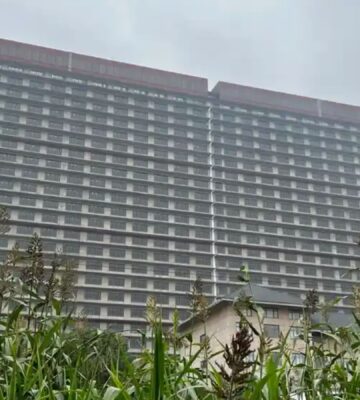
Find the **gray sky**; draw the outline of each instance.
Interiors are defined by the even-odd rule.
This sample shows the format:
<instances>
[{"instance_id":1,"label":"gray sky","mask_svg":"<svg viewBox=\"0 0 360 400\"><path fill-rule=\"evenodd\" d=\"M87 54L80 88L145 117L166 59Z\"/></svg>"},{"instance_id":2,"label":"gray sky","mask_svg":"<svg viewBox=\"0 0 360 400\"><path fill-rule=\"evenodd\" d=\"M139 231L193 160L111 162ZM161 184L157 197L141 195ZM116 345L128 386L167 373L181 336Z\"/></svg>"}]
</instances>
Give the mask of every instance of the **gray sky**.
<instances>
[{"instance_id":1,"label":"gray sky","mask_svg":"<svg viewBox=\"0 0 360 400\"><path fill-rule=\"evenodd\" d=\"M360 59L360 0L0 0L1 17L0 37L163 69L209 78L210 89L219 80L360 105L360 87L359 83Z\"/></svg>"}]
</instances>

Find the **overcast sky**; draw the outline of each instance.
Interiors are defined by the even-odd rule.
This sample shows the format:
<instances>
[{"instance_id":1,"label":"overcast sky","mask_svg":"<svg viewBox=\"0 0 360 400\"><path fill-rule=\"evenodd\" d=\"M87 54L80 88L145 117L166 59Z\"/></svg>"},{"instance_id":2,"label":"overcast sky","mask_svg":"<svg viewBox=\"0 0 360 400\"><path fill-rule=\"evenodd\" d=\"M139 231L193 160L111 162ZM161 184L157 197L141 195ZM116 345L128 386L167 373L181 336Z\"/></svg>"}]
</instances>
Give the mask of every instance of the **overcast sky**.
<instances>
[{"instance_id":1,"label":"overcast sky","mask_svg":"<svg viewBox=\"0 0 360 400\"><path fill-rule=\"evenodd\" d=\"M360 105L360 0L0 0L1 19L0 37L122 61L209 78L210 88L219 80Z\"/></svg>"}]
</instances>

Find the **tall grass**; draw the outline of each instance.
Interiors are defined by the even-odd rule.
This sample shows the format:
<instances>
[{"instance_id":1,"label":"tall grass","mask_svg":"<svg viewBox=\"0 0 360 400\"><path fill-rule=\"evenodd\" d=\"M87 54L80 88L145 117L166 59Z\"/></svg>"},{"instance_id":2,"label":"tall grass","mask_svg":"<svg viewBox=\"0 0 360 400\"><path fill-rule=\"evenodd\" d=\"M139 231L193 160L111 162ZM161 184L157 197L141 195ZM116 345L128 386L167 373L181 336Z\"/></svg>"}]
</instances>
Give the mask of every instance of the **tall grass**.
<instances>
[{"instance_id":1,"label":"tall grass","mask_svg":"<svg viewBox=\"0 0 360 400\"><path fill-rule=\"evenodd\" d=\"M240 332L235 333L232 342L224 346L224 362L216 364L207 342L201 344L193 343L190 335L184 337L179 334L177 313L175 313L173 330L164 332L159 311L154 299L150 299L146 316L152 345L133 357L128 354L124 339L120 334L90 330L70 313L65 313L72 293L61 285L69 281L73 271L66 262L55 258L52 262L53 275L44 272L39 239L34 238L26 255L21 254L15 249L0 267L0 294L1 300L0 329L0 400L46 400L174 400L183 399L196 400L235 399L254 400L298 399L315 400L344 399L349 400L360 399L360 344L359 321L354 314L354 326L335 328L327 324L312 326L309 316L313 311L309 305L306 310L301 337L304 347L301 361L293 359L293 350L286 335L277 343L271 343L264 333L262 311L250 298L236 304L241 324ZM246 317L245 308L251 308L258 317L259 326L254 327ZM202 317L201 321L206 324L207 314L200 297L194 297ZM187 358L182 356L182 343L187 340L192 344L192 354ZM314 328L323 330L323 339L321 343L314 343L311 332ZM27 267L26 274L12 273L18 262ZM204 370L197 367L205 355L207 363ZM260 346L254 352L251 347L256 336ZM65 278L60 275L65 271Z\"/></svg>"}]
</instances>

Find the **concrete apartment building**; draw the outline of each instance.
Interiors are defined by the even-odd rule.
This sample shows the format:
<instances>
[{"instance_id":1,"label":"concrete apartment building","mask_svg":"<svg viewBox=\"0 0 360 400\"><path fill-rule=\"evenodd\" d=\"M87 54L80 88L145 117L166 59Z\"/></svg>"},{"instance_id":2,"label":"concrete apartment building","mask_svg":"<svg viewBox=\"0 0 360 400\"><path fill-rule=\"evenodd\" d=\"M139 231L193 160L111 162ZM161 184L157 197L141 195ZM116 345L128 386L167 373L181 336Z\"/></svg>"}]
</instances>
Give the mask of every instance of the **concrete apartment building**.
<instances>
[{"instance_id":1,"label":"concrete apartment building","mask_svg":"<svg viewBox=\"0 0 360 400\"><path fill-rule=\"evenodd\" d=\"M30 234L36 230L43 238L46 251L52 253L57 249L75 259L78 265L77 298L78 311L84 310L93 326L131 332L144 327L143 317L147 295L155 294L162 309L164 321L169 321L174 307L178 308L183 319L187 318L188 293L194 280L200 276L210 302L236 290L239 267L244 264L249 266L253 283L273 288L302 298L308 289L317 288L322 302L350 292L359 275L354 269L360 254L357 244L360 229L359 179L360 108L351 106L220 82L210 92L206 79L173 73L0 39L0 204L7 206L11 214L12 226L8 235L0 240L1 255L17 241L23 248ZM338 306L344 309L351 307L346 297ZM129 341L131 349L139 345L135 337Z\"/></svg>"}]
</instances>

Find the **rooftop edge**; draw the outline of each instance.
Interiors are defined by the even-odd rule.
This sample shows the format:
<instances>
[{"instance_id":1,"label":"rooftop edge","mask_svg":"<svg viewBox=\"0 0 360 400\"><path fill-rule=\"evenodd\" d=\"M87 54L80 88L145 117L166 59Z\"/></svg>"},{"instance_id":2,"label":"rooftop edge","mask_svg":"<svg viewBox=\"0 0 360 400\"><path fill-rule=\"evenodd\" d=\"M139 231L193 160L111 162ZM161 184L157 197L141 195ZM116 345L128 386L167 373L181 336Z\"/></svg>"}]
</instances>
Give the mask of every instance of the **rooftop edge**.
<instances>
[{"instance_id":1,"label":"rooftop edge","mask_svg":"<svg viewBox=\"0 0 360 400\"><path fill-rule=\"evenodd\" d=\"M84 55L67 51L57 50L40 46L13 41L4 39L0 39L0 61L5 61L17 63L23 63L43 68L47 68L63 72L73 73L118 81L131 84L141 85L158 89L197 96L208 96L208 83L206 78L197 77L178 73L171 72L120 62Z\"/></svg>"},{"instance_id":2,"label":"rooftop edge","mask_svg":"<svg viewBox=\"0 0 360 400\"><path fill-rule=\"evenodd\" d=\"M314 117L360 123L360 107L356 106L324 100L279 92L219 81L214 87L211 93L217 96L220 101L238 104L255 106L268 109L288 111L293 113L304 114Z\"/></svg>"},{"instance_id":3,"label":"rooftop edge","mask_svg":"<svg viewBox=\"0 0 360 400\"><path fill-rule=\"evenodd\" d=\"M207 97L209 94L207 78L198 77L146 67L60 50L0 38L0 61L26 64L41 68L46 68L65 73L72 73L106 79L168 91L202 97ZM210 92L222 102L254 106L262 108L307 115L322 118L356 123L360 123L360 106L356 106L280 92L220 81L214 87Z\"/></svg>"}]
</instances>

